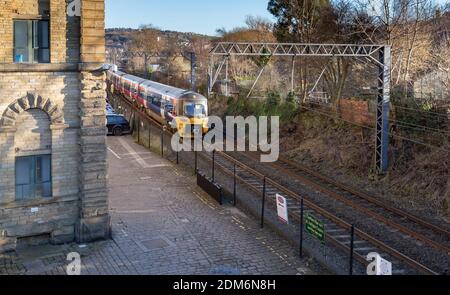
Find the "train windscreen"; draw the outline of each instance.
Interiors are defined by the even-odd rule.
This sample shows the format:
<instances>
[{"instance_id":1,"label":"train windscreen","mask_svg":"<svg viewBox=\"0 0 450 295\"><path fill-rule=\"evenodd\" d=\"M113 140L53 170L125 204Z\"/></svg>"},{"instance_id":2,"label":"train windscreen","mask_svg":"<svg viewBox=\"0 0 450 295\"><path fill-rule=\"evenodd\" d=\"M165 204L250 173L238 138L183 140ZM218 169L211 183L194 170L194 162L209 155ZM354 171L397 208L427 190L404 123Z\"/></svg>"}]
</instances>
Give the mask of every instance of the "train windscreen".
<instances>
[{"instance_id":1,"label":"train windscreen","mask_svg":"<svg viewBox=\"0 0 450 295\"><path fill-rule=\"evenodd\" d=\"M190 118L201 118L206 117L206 108L204 104L198 103L185 103L185 116L186 116Z\"/></svg>"}]
</instances>

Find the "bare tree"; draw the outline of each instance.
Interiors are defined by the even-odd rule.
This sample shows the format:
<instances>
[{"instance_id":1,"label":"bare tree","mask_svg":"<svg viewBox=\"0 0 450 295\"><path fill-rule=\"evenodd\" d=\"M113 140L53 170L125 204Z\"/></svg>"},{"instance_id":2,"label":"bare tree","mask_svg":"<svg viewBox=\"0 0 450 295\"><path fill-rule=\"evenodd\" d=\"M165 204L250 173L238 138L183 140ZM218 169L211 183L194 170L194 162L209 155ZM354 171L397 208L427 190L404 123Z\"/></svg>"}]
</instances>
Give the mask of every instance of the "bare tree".
<instances>
[{"instance_id":1,"label":"bare tree","mask_svg":"<svg viewBox=\"0 0 450 295\"><path fill-rule=\"evenodd\" d=\"M141 25L138 31L133 34L131 41L129 46L131 50L143 52L150 54L156 53L160 53L165 46L163 38L161 36L160 30L152 25Z\"/></svg>"},{"instance_id":2,"label":"bare tree","mask_svg":"<svg viewBox=\"0 0 450 295\"><path fill-rule=\"evenodd\" d=\"M359 0L357 6L354 19L358 32L364 34L371 43L380 43L392 46L393 63L392 72L392 81L394 86L404 84L403 92L407 94L413 75L412 67L420 68L421 60L426 60L426 52L429 48L430 44L427 39L427 34L424 29L426 23L434 14L435 7L434 0ZM416 55L416 51L420 51L420 55ZM426 47L427 50L422 50Z\"/></svg>"},{"instance_id":3,"label":"bare tree","mask_svg":"<svg viewBox=\"0 0 450 295\"><path fill-rule=\"evenodd\" d=\"M408 15L408 24L404 26L405 34L407 42L406 54L406 58L404 62L403 82L405 87L405 94L406 96L408 84L411 82L411 65L414 53L414 52L418 46L422 46L426 45L422 43L418 44L418 35L421 28L420 24L425 22L429 20L434 15L433 10L432 1L428 0L410 0L409 4Z\"/></svg>"},{"instance_id":4,"label":"bare tree","mask_svg":"<svg viewBox=\"0 0 450 295\"><path fill-rule=\"evenodd\" d=\"M246 17L246 21L245 22L248 28L252 30L256 30L264 32L272 32L273 28L273 23L269 19L258 16L252 16L250 15Z\"/></svg>"}]
</instances>

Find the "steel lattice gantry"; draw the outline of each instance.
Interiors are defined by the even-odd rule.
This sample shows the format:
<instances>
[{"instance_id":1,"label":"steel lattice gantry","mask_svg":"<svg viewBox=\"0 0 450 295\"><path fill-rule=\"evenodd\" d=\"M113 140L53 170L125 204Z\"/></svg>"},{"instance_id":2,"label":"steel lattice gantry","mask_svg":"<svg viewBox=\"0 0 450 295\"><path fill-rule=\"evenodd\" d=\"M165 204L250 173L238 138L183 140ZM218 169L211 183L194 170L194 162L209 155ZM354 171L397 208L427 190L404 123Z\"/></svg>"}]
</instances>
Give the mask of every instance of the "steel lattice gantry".
<instances>
[{"instance_id":1,"label":"steel lattice gantry","mask_svg":"<svg viewBox=\"0 0 450 295\"><path fill-rule=\"evenodd\" d=\"M228 68L228 61L231 56L284 56L297 57L346 57L358 59L366 59L377 65L379 70L376 124L376 168L378 172L383 173L387 171L389 164L388 154L389 142L389 127L391 64L391 47L387 45L360 44L315 44L281 43L235 42L221 42L215 44L210 52L211 62L209 70L209 79L208 92L210 94L223 67ZM214 62L214 57L222 58L222 60L216 69ZM228 79L228 69L226 72L226 79ZM262 74L262 70L258 77Z\"/></svg>"}]
</instances>

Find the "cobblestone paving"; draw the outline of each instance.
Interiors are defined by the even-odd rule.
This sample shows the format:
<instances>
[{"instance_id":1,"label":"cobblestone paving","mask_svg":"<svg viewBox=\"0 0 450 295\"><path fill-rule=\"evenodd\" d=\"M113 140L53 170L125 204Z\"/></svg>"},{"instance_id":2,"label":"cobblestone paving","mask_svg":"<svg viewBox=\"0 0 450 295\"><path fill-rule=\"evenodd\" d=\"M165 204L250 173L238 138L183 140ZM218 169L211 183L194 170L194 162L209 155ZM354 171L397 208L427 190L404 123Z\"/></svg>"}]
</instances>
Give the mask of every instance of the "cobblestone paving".
<instances>
[{"instance_id":1,"label":"cobblestone paving","mask_svg":"<svg viewBox=\"0 0 450 295\"><path fill-rule=\"evenodd\" d=\"M108 137L109 161L109 188L111 213L113 224L113 240L84 245L46 246L29 247L14 253L0 255L0 274L65 274L67 253L78 252L82 258L82 274L116 275L121 274L156 274L161 275L196 274L252 274L277 275L314 274L322 271L314 262L299 259L296 249L269 229L260 229L256 220L231 206L220 206L197 187L193 176L133 142L131 137Z\"/></svg>"}]
</instances>

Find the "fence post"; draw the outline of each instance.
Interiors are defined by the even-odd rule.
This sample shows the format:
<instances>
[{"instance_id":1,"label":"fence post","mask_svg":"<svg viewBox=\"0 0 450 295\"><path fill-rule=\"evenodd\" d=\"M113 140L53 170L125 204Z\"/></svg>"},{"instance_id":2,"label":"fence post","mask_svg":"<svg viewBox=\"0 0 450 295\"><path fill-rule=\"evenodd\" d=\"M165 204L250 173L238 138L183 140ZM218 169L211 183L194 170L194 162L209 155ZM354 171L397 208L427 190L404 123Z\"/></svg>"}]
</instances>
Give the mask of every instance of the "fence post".
<instances>
[{"instance_id":1,"label":"fence post","mask_svg":"<svg viewBox=\"0 0 450 295\"><path fill-rule=\"evenodd\" d=\"M354 246L354 225L352 225L351 229L351 233L350 250L350 258L349 275L353 275L353 264Z\"/></svg>"},{"instance_id":2,"label":"fence post","mask_svg":"<svg viewBox=\"0 0 450 295\"><path fill-rule=\"evenodd\" d=\"M136 120L132 113L131 112L129 121L131 125L131 130L133 138L134 141L134 137L136 129Z\"/></svg>"},{"instance_id":3,"label":"fence post","mask_svg":"<svg viewBox=\"0 0 450 295\"><path fill-rule=\"evenodd\" d=\"M237 204L237 195L236 193L237 189L236 184L237 186L236 179L236 163L234 163L234 175L233 190L233 194L234 206L238 205Z\"/></svg>"},{"instance_id":4,"label":"fence post","mask_svg":"<svg viewBox=\"0 0 450 295\"><path fill-rule=\"evenodd\" d=\"M148 129L149 127L148 138L149 136L148 141L149 149L151 149L151 124L152 123L148 122Z\"/></svg>"},{"instance_id":5,"label":"fence post","mask_svg":"<svg viewBox=\"0 0 450 295\"><path fill-rule=\"evenodd\" d=\"M300 258L304 257L303 256L303 242L304 224L304 200L302 197L301 202L301 209L300 226Z\"/></svg>"},{"instance_id":6,"label":"fence post","mask_svg":"<svg viewBox=\"0 0 450 295\"><path fill-rule=\"evenodd\" d=\"M164 157L164 131L165 130L161 129L161 156Z\"/></svg>"},{"instance_id":7,"label":"fence post","mask_svg":"<svg viewBox=\"0 0 450 295\"><path fill-rule=\"evenodd\" d=\"M212 180L214 183L215 179L215 150L213 150L212 155Z\"/></svg>"},{"instance_id":8,"label":"fence post","mask_svg":"<svg viewBox=\"0 0 450 295\"><path fill-rule=\"evenodd\" d=\"M198 152L196 151L194 151L195 161L195 168L194 166L195 170L195 174L197 174L198 168Z\"/></svg>"},{"instance_id":9,"label":"fence post","mask_svg":"<svg viewBox=\"0 0 450 295\"><path fill-rule=\"evenodd\" d=\"M261 221L261 228L264 228L264 221L265 205L266 189L266 177L264 177L263 182L263 187L262 204Z\"/></svg>"},{"instance_id":10,"label":"fence post","mask_svg":"<svg viewBox=\"0 0 450 295\"><path fill-rule=\"evenodd\" d=\"M137 136L138 144L140 144L140 130L141 120L139 116L137 119L138 123L137 128Z\"/></svg>"}]
</instances>

